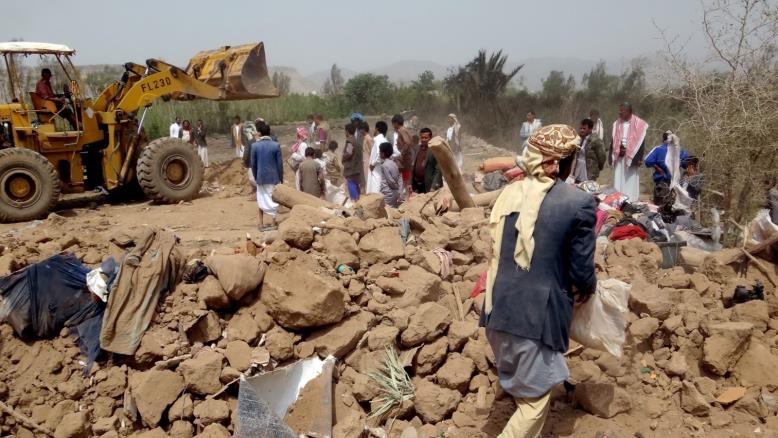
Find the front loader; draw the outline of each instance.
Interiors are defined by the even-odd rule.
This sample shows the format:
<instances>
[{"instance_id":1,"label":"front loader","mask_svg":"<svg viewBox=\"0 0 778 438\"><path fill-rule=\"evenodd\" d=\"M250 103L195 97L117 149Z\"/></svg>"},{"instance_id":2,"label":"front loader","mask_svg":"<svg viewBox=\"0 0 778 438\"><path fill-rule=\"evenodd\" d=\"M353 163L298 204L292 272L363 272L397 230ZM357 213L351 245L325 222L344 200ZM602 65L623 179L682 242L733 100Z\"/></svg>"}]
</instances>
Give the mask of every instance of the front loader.
<instances>
[{"instance_id":1,"label":"front loader","mask_svg":"<svg viewBox=\"0 0 778 438\"><path fill-rule=\"evenodd\" d=\"M8 73L11 102L0 104L0 142L4 147L0 152L0 222L24 221L44 217L55 205L61 194L76 193L102 188L112 193L139 186L148 197L164 204L194 199L202 186L203 166L193 146L179 139L163 137L149 142L144 133L143 122L149 107L159 98L181 100L203 99L216 100L241 100L277 97L278 93L268 74L263 44L250 44L202 52L192 58L185 70L156 59L150 59L143 65L128 62L120 79L111 84L94 99L84 95L78 71L70 61L74 51L66 46L42 43L15 42L0 44L0 50ZM68 83L58 101L44 100L33 91L23 89L18 65L22 58L36 55L55 59ZM65 107L73 111L72 124L63 118Z\"/></svg>"}]
</instances>

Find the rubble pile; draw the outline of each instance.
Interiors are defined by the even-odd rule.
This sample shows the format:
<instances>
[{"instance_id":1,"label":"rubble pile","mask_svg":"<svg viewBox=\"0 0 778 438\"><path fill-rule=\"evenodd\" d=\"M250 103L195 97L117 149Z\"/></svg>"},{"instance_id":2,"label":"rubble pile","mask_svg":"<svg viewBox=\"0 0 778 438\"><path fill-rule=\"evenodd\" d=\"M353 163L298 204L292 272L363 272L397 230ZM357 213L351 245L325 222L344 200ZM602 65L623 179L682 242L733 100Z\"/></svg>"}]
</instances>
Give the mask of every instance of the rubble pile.
<instances>
[{"instance_id":1,"label":"rubble pile","mask_svg":"<svg viewBox=\"0 0 778 438\"><path fill-rule=\"evenodd\" d=\"M471 297L471 291L486 268L491 248L485 222L489 210L479 207L438 215L433 194L416 196L398 210L386 209L380 196L366 196L350 214L297 204L277 230L260 234L240 247L186 245L188 259L202 258L212 273L196 284L181 283L160 301L151 324L134 356L107 355L99 359L85 377L78 347L65 329L57 339L23 342L7 324L0 325L0 400L30 422L0 410L0 434L22 437L42 436L34 424L59 437L228 437L237 430L238 382L241 374L254 375L315 355L338 358L333 379L333 437L452 437L496 436L514 411L513 399L500 388L492 352L478 321L484 294ZM617 278L632 284L627 342L621 357L572 345L568 357L571 387L555 389L546 432L593 437L598 431L623 436L666 433L675 436L746 436L778 429L778 300L774 286L755 268L739 279L734 267L722 264L728 252L710 253L693 265L660 270L662 255L656 245L635 239L599 244L596 259L599 278ZM4 274L58 250L74 251L86 264L95 266L107 255L121 256L121 238L105 230L103 247L67 242L60 229L50 223L6 239L0 261ZM415 394L383 418L371 418L382 390L368 375L387 357L387 348L395 350L412 380ZM751 285L756 279L765 283L765 299L735 304L732 296L737 285ZM288 423L317 414L299 403L291 408Z\"/></svg>"}]
</instances>

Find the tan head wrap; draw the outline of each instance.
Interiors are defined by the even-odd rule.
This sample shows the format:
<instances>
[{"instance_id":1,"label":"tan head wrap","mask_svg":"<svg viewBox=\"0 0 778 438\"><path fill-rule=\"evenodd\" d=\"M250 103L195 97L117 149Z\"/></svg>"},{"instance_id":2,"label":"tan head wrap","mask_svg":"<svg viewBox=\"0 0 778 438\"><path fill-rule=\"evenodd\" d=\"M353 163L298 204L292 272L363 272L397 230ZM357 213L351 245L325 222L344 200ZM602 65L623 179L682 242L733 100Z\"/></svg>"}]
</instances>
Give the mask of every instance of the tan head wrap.
<instances>
[{"instance_id":1,"label":"tan head wrap","mask_svg":"<svg viewBox=\"0 0 778 438\"><path fill-rule=\"evenodd\" d=\"M487 276L486 299L485 303L487 314L492 310L491 294L498 267L505 221L505 217L513 213L520 213L516 222L518 234L514 256L515 263L522 269L529 270L535 245L533 234L540 207L546 194L554 184L559 171L559 161L574 154L579 148L580 138L572 126L557 124L543 127L535 131L527 141L527 147L524 151L522 157L525 174L524 179L512 183L505 187L493 207L490 218L489 228L493 244L493 254Z\"/></svg>"}]
</instances>

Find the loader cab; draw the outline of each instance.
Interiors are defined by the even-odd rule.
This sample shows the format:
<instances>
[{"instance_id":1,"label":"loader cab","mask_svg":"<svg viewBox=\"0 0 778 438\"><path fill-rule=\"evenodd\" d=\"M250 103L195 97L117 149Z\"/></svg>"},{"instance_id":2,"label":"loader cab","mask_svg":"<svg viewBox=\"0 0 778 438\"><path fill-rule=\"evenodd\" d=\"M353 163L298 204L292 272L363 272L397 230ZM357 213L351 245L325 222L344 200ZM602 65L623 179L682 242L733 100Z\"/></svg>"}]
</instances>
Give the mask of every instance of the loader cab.
<instances>
[{"instance_id":1,"label":"loader cab","mask_svg":"<svg viewBox=\"0 0 778 438\"><path fill-rule=\"evenodd\" d=\"M65 140L78 135L78 131L83 131L83 116L81 112L81 89L78 71L74 66L71 58L76 52L65 45L27 42L0 43L0 55L4 64L6 76L3 80L5 85L0 106L0 122L10 130L6 135L12 137L14 145L36 149L42 148L45 138L51 137L53 143L57 143L56 138L61 137ZM54 100L46 99L37 92L36 87L41 79L41 70L51 72L51 88L56 96ZM67 117L69 111L73 116Z\"/></svg>"}]
</instances>

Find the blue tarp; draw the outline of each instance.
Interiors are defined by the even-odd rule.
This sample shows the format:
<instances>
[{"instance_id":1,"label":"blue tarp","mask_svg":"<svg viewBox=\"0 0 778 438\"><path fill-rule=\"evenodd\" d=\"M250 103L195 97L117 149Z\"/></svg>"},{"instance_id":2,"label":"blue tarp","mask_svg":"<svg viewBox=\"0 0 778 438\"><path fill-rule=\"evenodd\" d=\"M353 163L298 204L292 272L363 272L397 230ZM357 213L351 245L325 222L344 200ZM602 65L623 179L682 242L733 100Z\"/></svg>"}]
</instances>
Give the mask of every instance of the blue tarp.
<instances>
[{"instance_id":1,"label":"blue tarp","mask_svg":"<svg viewBox=\"0 0 778 438\"><path fill-rule=\"evenodd\" d=\"M87 357L90 364L99 355L99 332L105 305L87 290L86 274L91 270L84 265L72 254L58 254L20 270L0 279L0 321L5 320L10 323L18 335L24 339L41 338L48 338L58 335L64 326L70 328L77 337L81 350Z\"/></svg>"}]
</instances>

